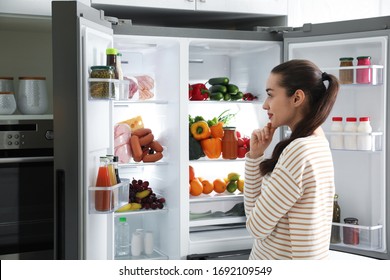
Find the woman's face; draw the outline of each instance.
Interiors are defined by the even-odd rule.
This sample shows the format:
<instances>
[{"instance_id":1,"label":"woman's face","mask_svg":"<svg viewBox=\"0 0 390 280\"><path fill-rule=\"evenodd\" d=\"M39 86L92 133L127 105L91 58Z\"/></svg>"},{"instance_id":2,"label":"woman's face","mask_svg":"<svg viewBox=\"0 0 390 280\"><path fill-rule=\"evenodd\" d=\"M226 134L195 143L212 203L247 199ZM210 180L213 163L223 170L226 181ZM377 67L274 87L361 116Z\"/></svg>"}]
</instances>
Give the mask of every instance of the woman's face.
<instances>
[{"instance_id":1,"label":"woman's face","mask_svg":"<svg viewBox=\"0 0 390 280\"><path fill-rule=\"evenodd\" d=\"M268 96L265 101L263 105L263 109L267 110L268 116L272 126L276 128L281 126L286 125L293 129L295 125L301 118L299 107L296 102L296 98L295 93L292 97L287 96L286 89L279 86L280 75L271 73L267 81L267 86L266 91Z\"/></svg>"}]
</instances>

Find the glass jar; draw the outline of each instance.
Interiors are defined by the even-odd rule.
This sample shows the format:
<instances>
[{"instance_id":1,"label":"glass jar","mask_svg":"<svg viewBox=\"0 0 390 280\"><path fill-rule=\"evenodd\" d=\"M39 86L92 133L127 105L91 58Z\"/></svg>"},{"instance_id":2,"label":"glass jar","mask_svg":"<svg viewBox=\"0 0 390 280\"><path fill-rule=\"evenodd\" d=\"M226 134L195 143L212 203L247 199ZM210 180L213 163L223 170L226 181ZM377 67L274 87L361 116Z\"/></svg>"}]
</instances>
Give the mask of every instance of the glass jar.
<instances>
[{"instance_id":1,"label":"glass jar","mask_svg":"<svg viewBox=\"0 0 390 280\"><path fill-rule=\"evenodd\" d=\"M353 69L351 68L352 69L339 70L339 80L341 84L352 84L353 82ZM342 57L338 60L340 60L340 67L349 67L353 66L353 58L351 57Z\"/></svg>"},{"instance_id":2,"label":"glass jar","mask_svg":"<svg viewBox=\"0 0 390 280\"><path fill-rule=\"evenodd\" d=\"M338 195L336 194L334 195L333 212L333 217L332 222L335 223L340 223L341 213L341 209L338 203ZM331 234L331 243L339 243L341 242L340 231L340 227L337 225L332 225Z\"/></svg>"},{"instance_id":3,"label":"glass jar","mask_svg":"<svg viewBox=\"0 0 390 280\"><path fill-rule=\"evenodd\" d=\"M236 159L237 157L238 145L238 141L236 133L236 128L234 127L225 127L223 128L224 132L224 135L222 139L222 158L225 159Z\"/></svg>"},{"instance_id":4,"label":"glass jar","mask_svg":"<svg viewBox=\"0 0 390 280\"><path fill-rule=\"evenodd\" d=\"M9 115L14 113L16 109L16 102L14 94L14 92L0 91L0 115Z\"/></svg>"},{"instance_id":5,"label":"glass jar","mask_svg":"<svg viewBox=\"0 0 390 280\"><path fill-rule=\"evenodd\" d=\"M354 245L358 245L359 243L359 228L349 227L343 227L343 243L345 244ZM348 217L350 218L345 218L344 221L346 224L357 225L358 225L358 219L356 218Z\"/></svg>"},{"instance_id":6,"label":"glass jar","mask_svg":"<svg viewBox=\"0 0 390 280\"><path fill-rule=\"evenodd\" d=\"M364 67L366 68L358 69L357 68L356 79L357 83L364 84L368 84L372 82L372 69L369 67ZM357 65L360 66L370 66L371 64L371 57L369 56L361 56L357 57Z\"/></svg>"},{"instance_id":7,"label":"glass jar","mask_svg":"<svg viewBox=\"0 0 390 280\"><path fill-rule=\"evenodd\" d=\"M47 112L48 108L48 98L46 84L46 77L19 77L19 88L17 96L17 101L18 109L24 114L43 114Z\"/></svg>"},{"instance_id":8,"label":"glass jar","mask_svg":"<svg viewBox=\"0 0 390 280\"><path fill-rule=\"evenodd\" d=\"M114 70L114 66L92 66L91 69L90 76L93 80L89 84L90 88L89 90L91 99L110 99L115 98L115 87L114 83L106 80L115 78ZM94 80L96 79L103 79L101 80Z\"/></svg>"}]
</instances>

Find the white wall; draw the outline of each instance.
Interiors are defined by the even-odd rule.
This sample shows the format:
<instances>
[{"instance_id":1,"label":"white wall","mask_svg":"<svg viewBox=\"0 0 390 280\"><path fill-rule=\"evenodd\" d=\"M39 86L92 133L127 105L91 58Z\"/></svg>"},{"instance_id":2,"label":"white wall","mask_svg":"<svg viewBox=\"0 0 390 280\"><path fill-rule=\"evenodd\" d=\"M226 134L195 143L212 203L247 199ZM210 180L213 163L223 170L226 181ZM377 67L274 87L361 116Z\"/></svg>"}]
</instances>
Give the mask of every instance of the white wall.
<instances>
[{"instance_id":1,"label":"white wall","mask_svg":"<svg viewBox=\"0 0 390 280\"><path fill-rule=\"evenodd\" d=\"M383 16L387 16L390 15L390 0L288 0L288 26L297 27L301 26L305 23L317 23L337 21L364 18Z\"/></svg>"}]
</instances>

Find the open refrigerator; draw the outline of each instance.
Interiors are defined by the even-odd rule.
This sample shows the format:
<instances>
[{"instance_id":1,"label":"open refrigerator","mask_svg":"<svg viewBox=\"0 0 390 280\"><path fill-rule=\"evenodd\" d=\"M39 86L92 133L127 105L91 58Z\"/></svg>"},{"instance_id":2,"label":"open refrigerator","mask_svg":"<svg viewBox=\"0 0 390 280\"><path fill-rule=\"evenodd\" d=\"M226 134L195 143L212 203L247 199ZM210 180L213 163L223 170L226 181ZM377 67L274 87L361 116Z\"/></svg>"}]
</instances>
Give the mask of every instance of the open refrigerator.
<instances>
[{"instance_id":1,"label":"open refrigerator","mask_svg":"<svg viewBox=\"0 0 390 280\"><path fill-rule=\"evenodd\" d=\"M312 59L324 71L338 75L338 58L344 56L371 55L374 66L370 66L376 78L374 83L362 85L355 84L342 86L332 115L370 115L374 132L370 134L374 143L371 151L332 151L335 162L336 190L340 197L342 218L353 216L359 218L359 225L352 226L360 231L359 245L332 244L331 249L385 259L389 258L387 247L389 236L387 229L389 218L386 214L389 197L386 170L387 148L387 97L388 31L356 32L348 23L345 30L338 28L340 35L330 35L325 25L311 26L289 32L209 30L132 26L123 21L112 27L101 12L76 2L53 2L53 63L56 193L56 257L70 259L189 259L229 256L234 259L249 253L253 241L245 228L245 216L211 216L200 219L191 219L189 213L225 212L243 201L243 193L202 195L194 197L189 195L189 164L194 167L198 176L210 179L225 177L231 170L244 175L244 160L207 159L189 160L189 138L188 115L198 115L211 119L227 109L236 114L233 124L241 134L249 136L252 130L267 123L266 112L261 108L265 97L265 83L271 69L282 61L294 58ZM167 199L163 209L120 212L114 211L127 200L126 195L120 198L115 208L102 214L94 210L94 196L99 157L114 153L114 127L118 123L141 115L145 127L149 128L164 148L162 160L148 163L130 161L119 165L120 178L148 180L154 191ZM132 99L126 100L94 100L90 98L89 70L92 65L106 65L105 49L113 46L122 53L122 67L124 76L149 75L155 80L154 98L147 100ZM243 91L255 94L259 98L254 101L192 101L188 100L188 84L206 82L210 77L227 77ZM153 231L154 251L151 255L116 257L115 229L120 217L126 217L132 233L138 229ZM274 144L289 132L281 128L274 139ZM324 124L324 131L330 131L330 120ZM343 231L345 224L334 224ZM126 193L126 183L119 186Z\"/></svg>"}]
</instances>

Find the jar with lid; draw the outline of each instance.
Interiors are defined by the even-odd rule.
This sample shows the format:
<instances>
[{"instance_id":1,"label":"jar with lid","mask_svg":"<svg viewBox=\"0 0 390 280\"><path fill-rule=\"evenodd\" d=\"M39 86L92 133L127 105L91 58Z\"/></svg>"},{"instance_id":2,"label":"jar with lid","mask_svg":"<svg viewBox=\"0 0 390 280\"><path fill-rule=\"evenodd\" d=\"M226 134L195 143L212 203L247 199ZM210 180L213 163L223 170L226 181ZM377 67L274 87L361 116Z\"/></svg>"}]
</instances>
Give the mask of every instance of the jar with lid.
<instances>
[{"instance_id":1,"label":"jar with lid","mask_svg":"<svg viewBox=\"0 0 390 280\"><path fill-rule=\"evenodd\" d=\"M46 84L46 77L19 77L19 88L17 96L17 101L18 109L24 114L43 114L47 112L48 108L48 98Z\"/></svg>"},{"instance_id":2,"label":"jar with lid","mask_svg":"<svg viewBox=\"0 0 390 280\"><path fill-rule=\"evenodd\" d=\"M14 78L12 77L0 77L0 92L14 92Z\"/></svg>"},{"instance_id":3,"label":"jar with lid","mask_svg":"<svg viewBox=\"0 0 390 280\"><path fill-rule=\"evenodd\" d=\"M343 229L343 243L345 244L354 245L358 245L359 243L359 228L354 227L344 226ZM345 224L352 225L358 225L358 219L356 218L350 217L344 219Z\"/></svg>"},{"instance_id":4,"label":"jar with lid","mask_svg":"<svg viewBox=\"0 0 390 280\"><path fill-rule=\"evenodd\" d=\"M89 84L90 86L89 93L90 91L90 97L94 99L110 99L115 98L115 87L113 82L106 80L109 79L114 79L115 77L114 70L114 66L91 66L90 78L92 78Z\"/></svg>"},{"instance_id":5,"label":"jar with lid","mask_svg":"<svg viewBox=\"0 0 390 280\"><path fill-rule=\"evenodd\" d=\"M343 149L343 138L342 134L341 134L344 130L342 122L343 118L341 117L332 117L332 121L331 130L332 134L330 138L330 145L332 149Z\"/></svg>"},{"instance_id":6,"label":"jar with lid","mask_svg":"<svg viewBox=\"0 0 390 280\"><path fill-rule=\"evenodd\" d=\"M345 69L339 70L339 80L341 84L352 84L353 82L353 69L351 68L349 69ZM342 57L338 60L340 60L340 67L352 67L353 65L353 57Z\"/></svg>"},{"instance_id":7,"label":"jar with lid","mask_svg":"<svg viewBox=\"0 0 390 280\"><path fill-rule=\"evenodd\" d=\"M338 203L338 195L336 194L334 195L333 212L333 217L332 222L335 223L340 223L341 215L341 209ZM332 225L331 234L331 243L340 243L341 241L340 230L340 226L336 225Z\"/></svg>"},{"instance_id":8,"label":"jar with lid","mask_svg":"<svg viewBox=\"0 0 390 280\"><path fill-rule=\"evenodd\" d=\"M236 133L236 128L234 127L225 127L223 128L224 132L224 135L222 139L222 158L225 159L235 159L237 158L238 146L238 139Z\"/></svg>"},{"instance_id":9,"label":"jar with lid","mask_svg":"<svg viewBox=\"0 0 390 280\"><path fill-rule=\"evenodd\" d=\"M356 79L357 83L364 84L368 84L372 82L372 70L370 66L371 64L371 57L369 56L361 56L357 57L357 66L367 66L363 68L358 68L356 74Z\"/></svg>"},{"instance_id":10,"label":"jar with lid","mask_svg":"<svg viewBox=\"0 0 390 280\"><path fill-rule=\"evenodd\" d=\"M344 148L348 150L356 150L357 148L357 118L355 117L347 117L346 122L346 124L344 128L344 131L349 133L344 136Z\"/></svg>"},{"instance_id":11,"label":"jar with lid","mask_svg":"<svg viewBox=\"0 0 390 280\"><path fill-rule=\"evenodd\" d=\"M14 94L14 92L6 91L0 91L0 115L9 115L14 113L16 109L16 102Z\"/></svg>"},{"instance_id":12,"label":"jar with lid","mask_svg":"<svg viewBox=\"0 0 390 280\"><path fill-rule=\"evenodd\" d=\"M372 138L371 136L372 128L370 124L370 118L368 117L360 117L359 120L359 124L357 130L359 133L357 137L357 149L360 150L371 150L372 148Z\"/></svg>"}]
</instances>

